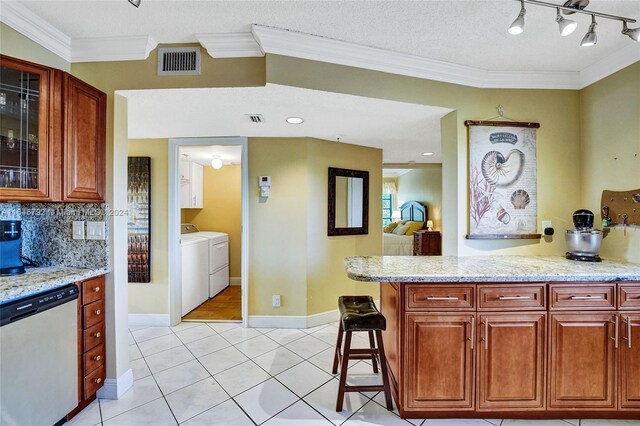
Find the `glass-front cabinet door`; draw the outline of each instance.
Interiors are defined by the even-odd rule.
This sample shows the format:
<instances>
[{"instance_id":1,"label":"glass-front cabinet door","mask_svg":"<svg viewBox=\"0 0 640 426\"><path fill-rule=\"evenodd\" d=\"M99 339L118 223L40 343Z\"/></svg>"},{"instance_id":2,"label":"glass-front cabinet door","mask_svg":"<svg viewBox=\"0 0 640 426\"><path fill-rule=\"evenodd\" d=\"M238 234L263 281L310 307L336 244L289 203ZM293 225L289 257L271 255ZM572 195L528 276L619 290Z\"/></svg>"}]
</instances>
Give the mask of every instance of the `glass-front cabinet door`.
<instances>
[{"instance_id":1,"label":"glass-front cabinet door","mask_svg":"<svg viewBox=\"0 0 640 426\"><path fill-rule=\"evenodd\" d=\"M50 161L52 161L50 123L50 91L53 69L3 56L0 56L0 201L23 200L49 200L51 190Z\"/></svg>"}]
</instances>

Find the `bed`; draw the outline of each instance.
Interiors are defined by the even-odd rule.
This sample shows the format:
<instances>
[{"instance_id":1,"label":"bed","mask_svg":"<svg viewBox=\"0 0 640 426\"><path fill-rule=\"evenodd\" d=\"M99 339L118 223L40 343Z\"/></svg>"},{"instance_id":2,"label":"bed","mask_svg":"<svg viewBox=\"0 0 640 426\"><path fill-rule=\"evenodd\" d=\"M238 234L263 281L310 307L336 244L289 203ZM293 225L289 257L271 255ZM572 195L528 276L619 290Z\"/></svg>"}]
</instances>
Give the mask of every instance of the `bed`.
<instances>
[{"instance_id":1,"label":"bed","mask_svg":"<svg viewBox=\"0 0 640 426\"><path fill-rule=\"evenodd\" d=\"M390 233L383 233L383 254L386 256L409 256L413 255L413 235L409 236L403 235L398 235ZM401 220L406 220L423 222L426 224L428 217L428 212L427 205L418 201L407 201L400 208Z\"/></svg>"}]
</instances>

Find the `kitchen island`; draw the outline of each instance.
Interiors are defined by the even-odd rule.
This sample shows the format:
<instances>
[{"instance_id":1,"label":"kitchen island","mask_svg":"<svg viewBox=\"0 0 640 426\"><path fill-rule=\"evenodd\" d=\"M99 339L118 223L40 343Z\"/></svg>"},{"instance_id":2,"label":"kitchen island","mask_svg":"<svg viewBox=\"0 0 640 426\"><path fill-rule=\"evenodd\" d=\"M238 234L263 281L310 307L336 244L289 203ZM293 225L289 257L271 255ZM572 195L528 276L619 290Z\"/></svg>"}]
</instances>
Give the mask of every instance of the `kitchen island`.
<instances>
[{"instance_id":1,"label":"kitchen island","mask_svg":"<svg viewBox=\"0 0 640 426\"><path fill-rule=\"evenodd\" d=\"M604 260L598 263L569 261L560 256L496 256L446 257L352 257L345 260L347 274L352 280L380 282L380 304L387 321L387 328L383 335L393 394L401 416L407 418L488 417L530 418L640 418L640 264Z\"/></svg>"}]
</instances>

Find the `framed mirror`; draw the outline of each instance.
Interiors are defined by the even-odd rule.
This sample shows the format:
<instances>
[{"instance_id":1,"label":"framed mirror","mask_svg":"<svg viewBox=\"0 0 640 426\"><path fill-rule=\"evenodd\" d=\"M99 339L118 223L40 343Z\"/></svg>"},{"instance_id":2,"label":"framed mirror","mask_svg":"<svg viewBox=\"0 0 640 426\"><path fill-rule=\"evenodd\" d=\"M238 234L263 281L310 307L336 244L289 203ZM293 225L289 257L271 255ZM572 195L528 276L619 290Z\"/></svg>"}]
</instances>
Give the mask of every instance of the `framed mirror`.
<instances>
[{"instance_id":1,"label":"framed mirror","mask_svg":"<svg viewBox=\"0 0 640 426\"><path fill-rule=\"evenodd\" d=\"M329 167L328 172L328 236L368 234L369 181L369 172Z\"/></svg>"}]
</instances>

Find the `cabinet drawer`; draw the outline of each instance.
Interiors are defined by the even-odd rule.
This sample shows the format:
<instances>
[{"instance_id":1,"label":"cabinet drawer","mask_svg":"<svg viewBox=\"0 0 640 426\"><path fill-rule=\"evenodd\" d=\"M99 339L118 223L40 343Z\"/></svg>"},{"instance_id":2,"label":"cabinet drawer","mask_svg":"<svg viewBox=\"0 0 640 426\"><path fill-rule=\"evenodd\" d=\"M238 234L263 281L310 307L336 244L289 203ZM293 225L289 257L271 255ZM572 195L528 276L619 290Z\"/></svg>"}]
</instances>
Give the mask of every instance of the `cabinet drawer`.
<instances>
[{"instance_id":1,"label":"cabinet drawer","mask_svg":"<svg viewBox=\"0 0 640 426\"><path fill-rule=\"evenodd\" d=\"M89 374L104 364L105 350L104 343L90 350L83 355L83 370L85 375Z\"/></svg>"},{"instance_id":2,"label":"cabinet drawer","mask_svg":"<svg viewBox=\"0 0 640 426\"><path fill-rule=\"evenodd\" d=\"M478 310L485 310L499 309L509 310L544 310L546 307L546 287L545 283L524 285L517 283L509 285L478 285Z\"/></svg>"},{"instance_id":3,"label":"cabinet drawer","mask_svg":"<svg viewBox=\"0 0 640 426\"><path fill-rule=\"evenodd\" d=\"M474 285L445 285L441 286L435 285L419 285L407 284L406 295L407 293L406 306L407 310L473 310L475 306L474 299L475 288Z\"/></svg>"},{"instance_id":4,"label":"cabinet drawer","mask_svg":"<svg viewBox=\"0 0 640 426\"><path fill-rule=\"evenodd\" d=\"M104 320L104 300L100 300L89 304L83 307L83 328L86 329Z\"/></svg>"},{"instance_id":5,"label":"cabinet drawer","mask_svg":"<svg viewBox=\"0 0 640 426\"><path fill-rule=\"evenodd\" d=\"M620 309L631 309L640 310L640 283L636 283L634 284L619 284L619 290L618 294L619 306Z\"/></svg>"},{"instance_id":6,"label":"cabinet drawer","mask_svg":"<svg viewBox=\"0 0 640 426\"><path fill-rule=\"evenodd\" d=\"M84 400L90 397L94 394L103 386L106 375L106 371L104 365L98 368L84 378Z\"/></svg>"},{"instance_id":7,"label":"cabinet drawer","mask_svg":"<svg viewBox=\"0 0 640 426\"><path fill-rule=\"evenodd\" d=\"M104 276L101 276L82 282L82 304L86 305L95 301L104 299Z\"/></svg>"},{"instance_id":8,"label":"cabinet drawer","mask_svg":"<svg viewBox=\"0 0 640 426\"><path fill-rule=\"evenodd\" d=\"M99 323L83 331L83 352L86 352L100 344L104 343L105 339L104 332L104 323Z\"/></svg>"},{"instance_id":9,"label":"cabinet drawer","mask_svg":"<svg viewBox=\"0 0 640 426\"><path fill-rule=\"evenodd\" d=\"M569 310L582 309L605 310L611 310L616 308L615 297L616 284L574 284L552 284L549 286L550 300L550 310Z\"/></svg>"}]
</instances>

